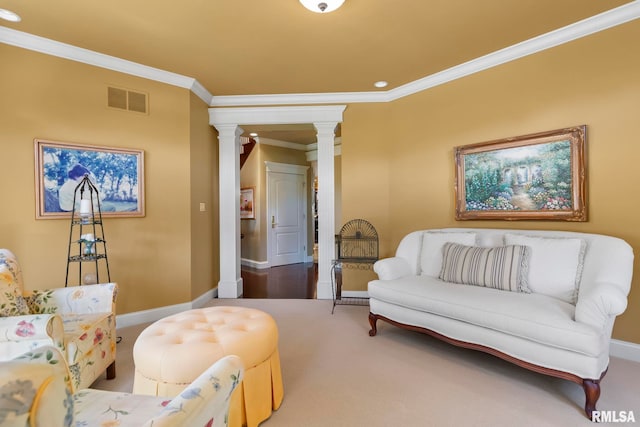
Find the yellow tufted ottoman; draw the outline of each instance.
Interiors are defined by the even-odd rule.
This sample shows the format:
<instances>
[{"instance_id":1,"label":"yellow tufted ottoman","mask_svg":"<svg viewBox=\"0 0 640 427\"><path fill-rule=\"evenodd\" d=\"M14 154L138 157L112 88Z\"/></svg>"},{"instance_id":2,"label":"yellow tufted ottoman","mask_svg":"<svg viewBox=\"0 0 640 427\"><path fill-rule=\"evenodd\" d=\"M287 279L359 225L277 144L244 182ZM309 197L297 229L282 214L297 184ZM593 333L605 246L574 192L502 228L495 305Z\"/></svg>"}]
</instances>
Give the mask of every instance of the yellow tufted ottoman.
<instances>
[{"instance_id":1,"label":"yellow tufted ottoman","mask_svg":"<svg viewBox=\"0 0 640 427\"><path fill-rule=\"evenodd\" d=\"M133 352L135 371L133 393L172 397L178 394L199 375L221 357L231 354L239 355L245 366L244 380L232 396L228 426L233 427L247 426L254 427L271 416L272 410L278 409L283 399L283 389L278 347L278 331L275 321L270 315L259 310L241 307L223 307L219 306L185 311L162 319L148 326L139 336L134 345Z\"/></svg>"}]
</instances>

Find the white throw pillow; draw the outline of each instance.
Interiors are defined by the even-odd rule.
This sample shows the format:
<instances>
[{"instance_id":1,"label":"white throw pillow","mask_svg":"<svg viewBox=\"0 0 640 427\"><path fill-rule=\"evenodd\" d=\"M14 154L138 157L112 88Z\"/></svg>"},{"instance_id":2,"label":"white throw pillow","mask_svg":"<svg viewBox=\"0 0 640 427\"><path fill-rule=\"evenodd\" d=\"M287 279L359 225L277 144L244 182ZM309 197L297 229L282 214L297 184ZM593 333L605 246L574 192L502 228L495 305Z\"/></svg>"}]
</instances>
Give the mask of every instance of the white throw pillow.
<instances>
[{"instance_id":1,"label":"white throw pillow","mask_svg":"<svg viewBox=\"0 0 640 427\"><path fill-rule=\"evenodd\" d=\"M505 245L525 245L531 247L528 284L532 292L548 295L570 303L575 304L582 273L584 257L586 249L586 243L583 239L575 238L551 237L542 237L512 234L505 234L504 239Z\"/></svg>"},{"instance_id":2,"label":"white throw pillow","mask_svg":"<svg viewBox=\"0 0 640 427\"><path fill-rule=\"evenodd\" d=\"M438 278L442 267L443 253L443 247L445 243L456 243L469 246L474 246L476 242L476 233L472 232L452 232L428 231L423 234L421 253L420 251L420 274L433 277Z\"/></svg>"}]
</instances>

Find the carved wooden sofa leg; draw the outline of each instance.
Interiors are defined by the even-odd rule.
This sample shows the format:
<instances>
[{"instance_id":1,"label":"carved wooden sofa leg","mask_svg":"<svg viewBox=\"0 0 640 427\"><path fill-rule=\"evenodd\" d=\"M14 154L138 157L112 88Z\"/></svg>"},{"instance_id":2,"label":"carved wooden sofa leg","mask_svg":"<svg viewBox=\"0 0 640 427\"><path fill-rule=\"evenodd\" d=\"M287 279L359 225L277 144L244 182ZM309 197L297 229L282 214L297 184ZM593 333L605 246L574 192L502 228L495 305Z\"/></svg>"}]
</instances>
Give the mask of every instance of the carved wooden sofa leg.
<instances>
[{"instance_id":1,"label":"carved wooden sofa leg","mask_svg":"<svg viewBox=\"0 0 640 427\"><path fill-rule=\"evenodd\" d=\"M585 412L588 418L592 420L593 418L593 413L596 409L596 403L599 398L601 389L600 388L600 380L584 379L582 384L585 394Z\"/></svg>"},{"instance_id":2,"label":"carved wooden sofa leg","mask_svg":"<svg viewBox=\"0 0 640 427\"><path fill-rule=\"evenodd\" d=\"M116 368L115 361L114 361L107 367L106 374L106 378L109 379L114 379L116 376Z\"/></svg>"},{"instance_id":3,"label":"carved wooden sofa leg","mask_svg":"<svg viewBox=\"0 0 640 427\"><path fill-rule=\"evenodd\" d=\"M377 316L370 312L369 315L369 322L371 326L371 330L369 331L369 335L371 336L375 336L377 333L377 325L376 325L378 318Z\"/></svg>"}]
</instances>

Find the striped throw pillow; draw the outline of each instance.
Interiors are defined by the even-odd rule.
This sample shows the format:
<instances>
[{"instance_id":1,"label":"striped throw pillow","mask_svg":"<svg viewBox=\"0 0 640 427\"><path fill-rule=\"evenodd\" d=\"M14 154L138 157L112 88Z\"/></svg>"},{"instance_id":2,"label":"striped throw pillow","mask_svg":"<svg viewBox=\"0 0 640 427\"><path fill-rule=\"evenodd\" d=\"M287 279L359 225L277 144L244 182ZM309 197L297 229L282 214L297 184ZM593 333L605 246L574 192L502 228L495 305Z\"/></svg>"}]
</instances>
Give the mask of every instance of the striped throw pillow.
<instances>
[{"instance_id":1,"label":"striped throw pillow","mask_svg":"<svg viewBox=\"0 0 640 427\"><path fill-rule=\"evenodd\" d=\"M480 286L516 292L530 293L527 280L530 254L530 247L521 245L513 245L497 247L483 247L467 246L454 243L446 243L443 247L443 260L442 267L439 277L443 281L463 284Z\"/></svg>"}]
</instances>

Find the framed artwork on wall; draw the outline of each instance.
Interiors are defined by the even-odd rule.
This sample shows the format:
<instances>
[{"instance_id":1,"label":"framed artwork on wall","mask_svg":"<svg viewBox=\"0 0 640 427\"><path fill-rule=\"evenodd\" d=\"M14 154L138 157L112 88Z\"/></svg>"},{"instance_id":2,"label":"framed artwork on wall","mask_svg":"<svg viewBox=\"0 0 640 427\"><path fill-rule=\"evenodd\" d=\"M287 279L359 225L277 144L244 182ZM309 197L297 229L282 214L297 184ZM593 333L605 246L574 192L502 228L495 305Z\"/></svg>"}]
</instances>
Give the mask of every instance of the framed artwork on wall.
<instances>
[{"instance_id":1,"label":"framed artwork on wall","mask_svg":"<svg viewBox=\"0 0 640 427\"><path fill-rule=\"evenodd\" d=\"M254 187L248 187L246 188L241 188L240 201L240 219L255 219L255 210L254 191Z\"/></svg>"},{"instance_id":2,"label":"framed artwork on wall","mask_svg":"<svg viewBox=\"0 0 640 427\"><path fill-rule=\"evenodd\" d=\"M35 139L35 171L36 219L70 218L74 199L75 188L87 173L98 190L102 217L141 217L145 216L144 191L144 154L143 150L114 148ZM80 201L76 197L76 206Z\"/></svg>"},{"instance_id":3,"label":"framed artwork on wall","mask_svg":"<svg viewBox=\"0 0 640 427\"><path fill-rule=\"evenodd\" d=\"M455 147L456 174L455 183L455 210L456 220L546 220L587 221L585 148L586 142L586 125Z\"/></svg>"}]
</instances>

